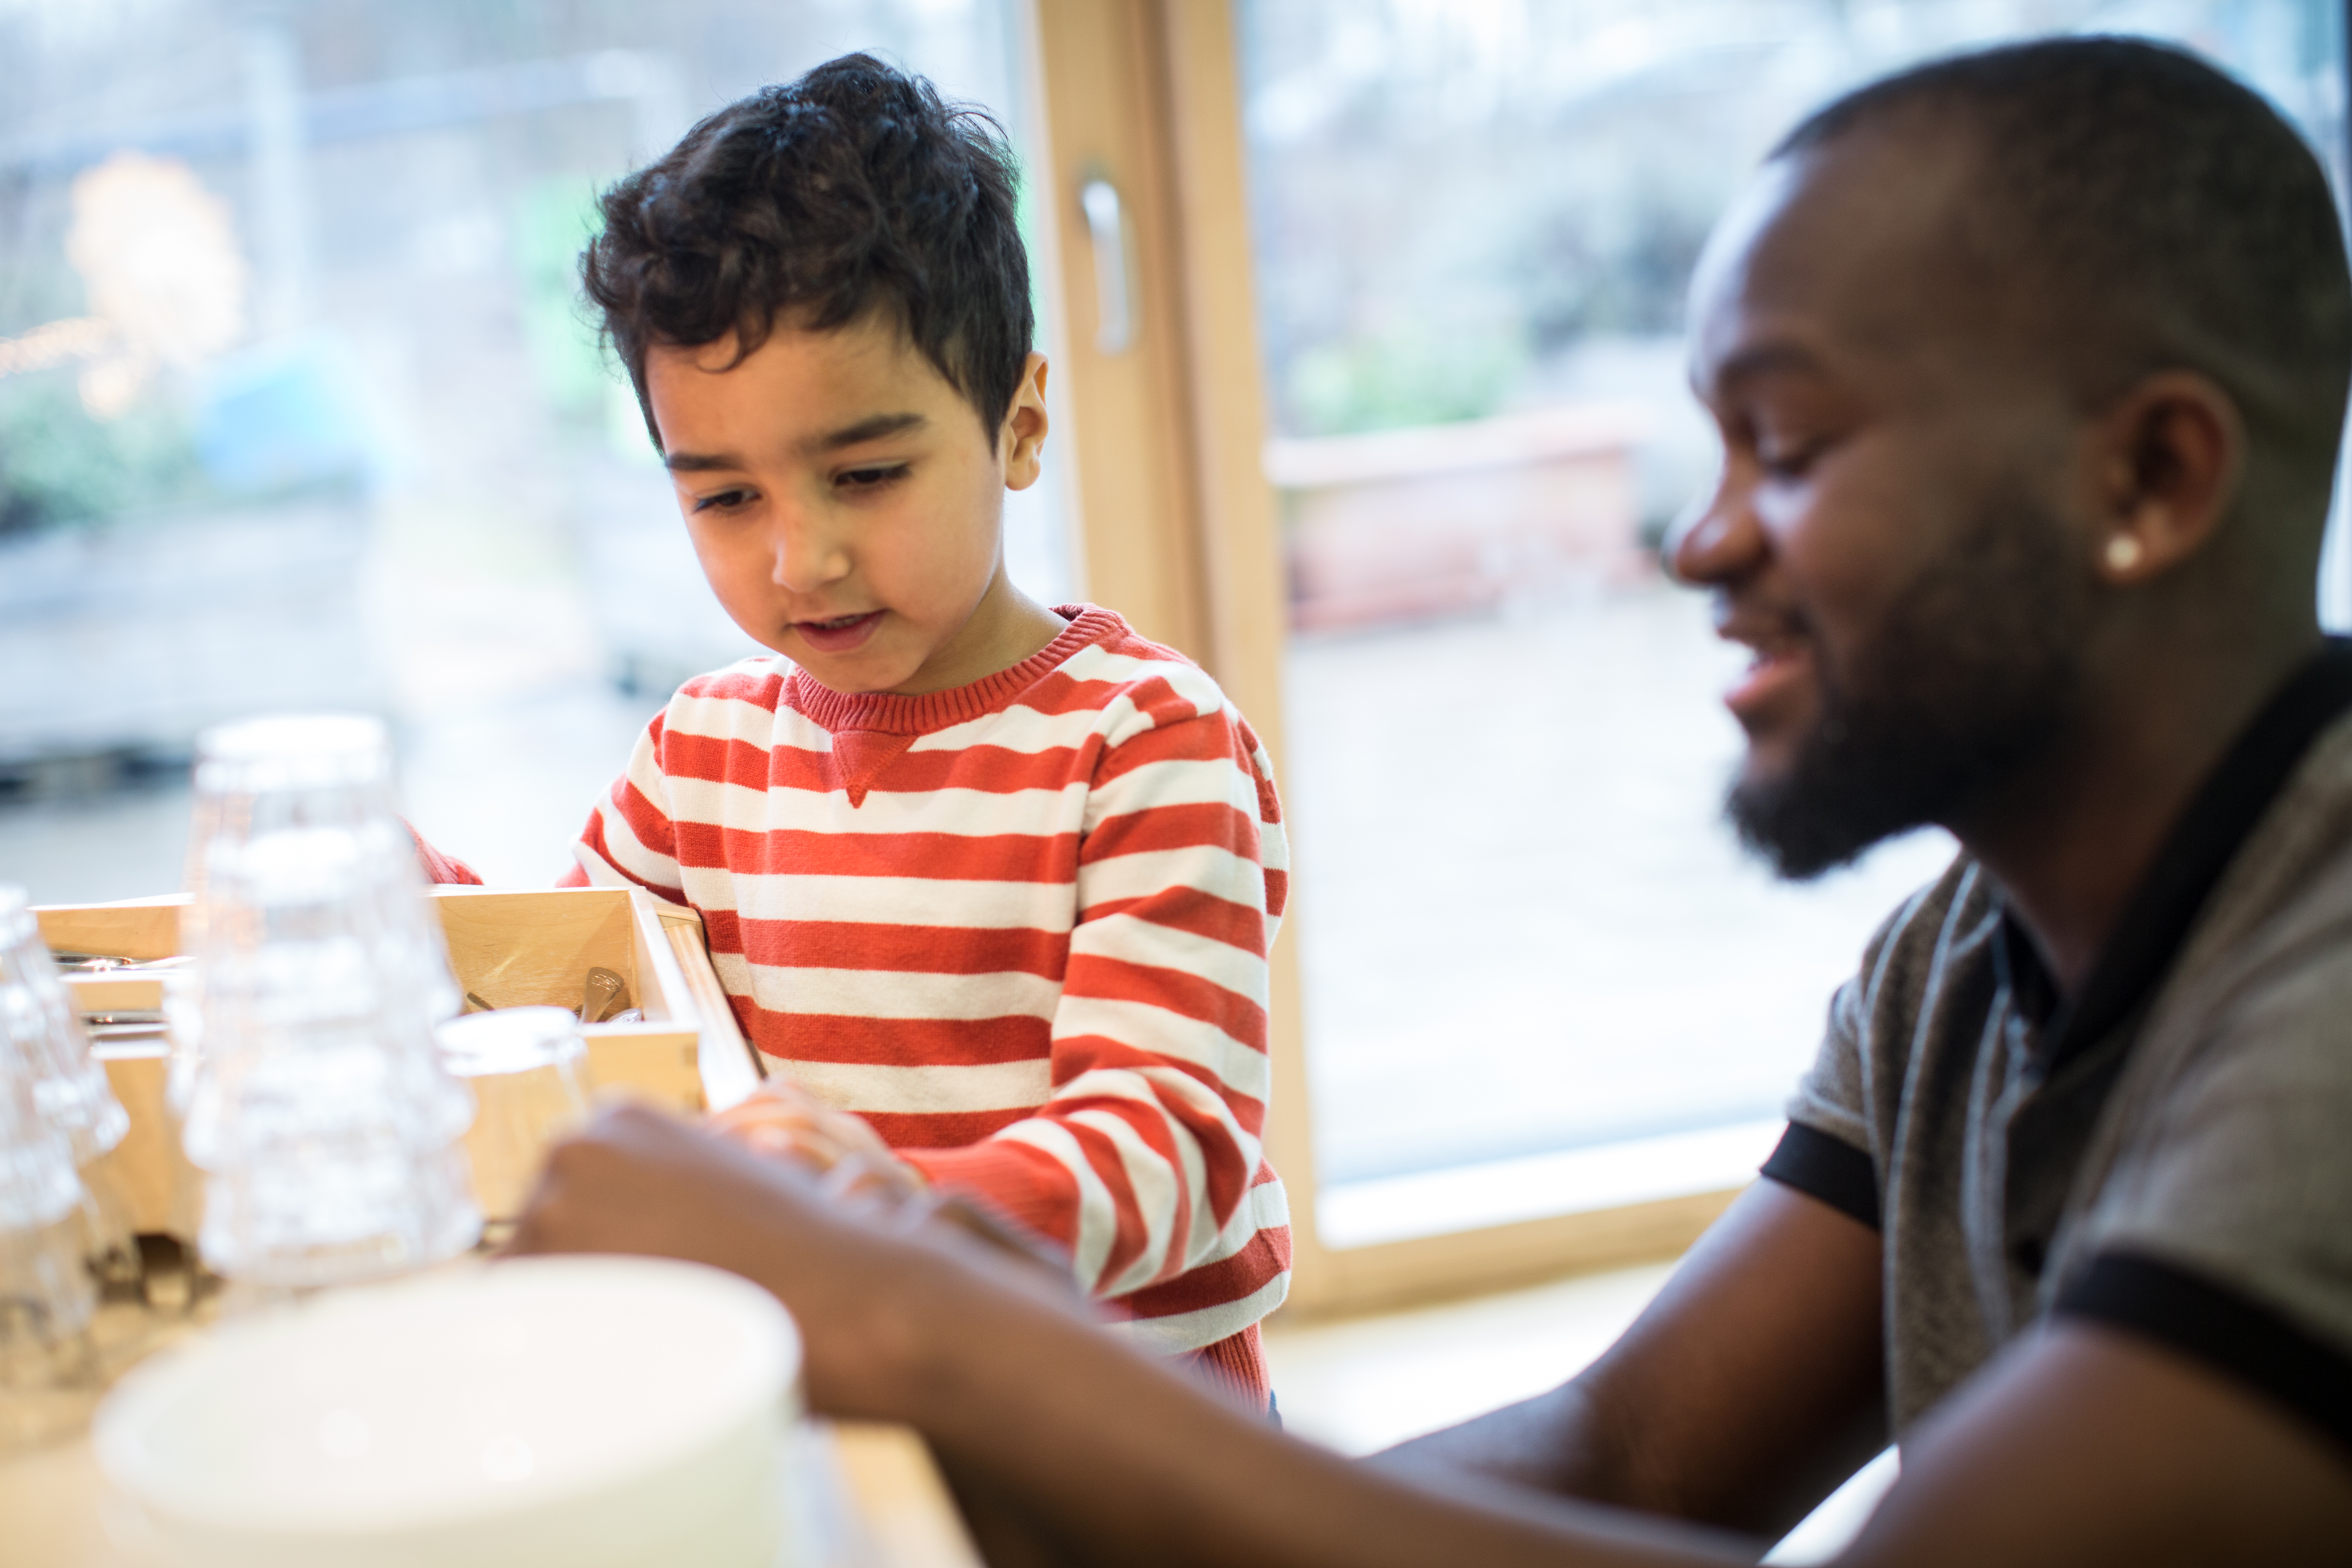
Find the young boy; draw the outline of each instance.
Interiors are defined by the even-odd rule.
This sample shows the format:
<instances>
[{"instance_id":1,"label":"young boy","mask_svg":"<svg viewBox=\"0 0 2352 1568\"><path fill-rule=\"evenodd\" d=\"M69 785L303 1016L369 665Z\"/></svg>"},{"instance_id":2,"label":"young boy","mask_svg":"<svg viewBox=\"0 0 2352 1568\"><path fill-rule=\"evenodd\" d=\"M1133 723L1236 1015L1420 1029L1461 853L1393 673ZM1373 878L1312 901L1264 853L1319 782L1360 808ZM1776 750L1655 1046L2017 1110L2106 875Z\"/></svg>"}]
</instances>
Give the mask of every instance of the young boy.
<instances>
[{"instance_id":1,"label":"young boy","mask_svg":"<svg viewBox=\"0 0 2352 1568\"><path fill-rule=\"evenodd\" d=\"M785 1134L820 1156L887 1144L901 1178L973 1195L1066 1247L1082 1287L1123 1307L1145 1345L1188 1357L1264 1408L1268 1397L1256 1324L1286 1293L1290 1243L1281 1187L1261 1153L1268 1087L1265 960L1285 902L1286 848L1266 752L1207 675L1099 607L1041 607L1008 580L1000 540L1003 491L1034 483L1048 425L1010 154L992 123L868 57L852 56L727 108L604 197L604 228L583 258L586 288L632 377L705 574L733 620L773 653L688 682L646 730L624 776L588 822L569 882L637 886L698 909L740 1026L798 1098Z\"/></svg>"}]
</instances>

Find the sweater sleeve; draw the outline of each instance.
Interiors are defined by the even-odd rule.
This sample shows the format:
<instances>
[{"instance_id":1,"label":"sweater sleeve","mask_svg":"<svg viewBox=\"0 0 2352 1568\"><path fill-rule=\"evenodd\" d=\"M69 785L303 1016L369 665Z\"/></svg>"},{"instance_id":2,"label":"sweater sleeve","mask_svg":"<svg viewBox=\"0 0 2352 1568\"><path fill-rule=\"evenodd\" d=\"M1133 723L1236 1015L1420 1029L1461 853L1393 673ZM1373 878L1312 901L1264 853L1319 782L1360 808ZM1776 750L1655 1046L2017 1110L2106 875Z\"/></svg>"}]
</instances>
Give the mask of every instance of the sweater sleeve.
<instances>
[{"instance_id":1,"label":"sweater sleeve","mask_svg":"<svg viewBox=\"0 0 2352 1568\"><path fill-rule=\"evenodd\" d=\"M1076 868L1076 921L1051 1040L1051 1096L1038 1112L968 1148L901 1152L935 1184L973 1192L1068 1248L1079 1283L1097 1297L1119 1297L1233 1254L1258 1229L1248 1192L1259 1171L1269 1085L1267 956L1286 893L1286 853L1280 812L1264 748L1205 676L1185 668L1141 684L1109 726L1089 793Z\"/></svg>"},{"instance_id":2,"label":"sweater sleeve","mask_svg":"<svg viewBox=\"0 0 2352 1568\"><path fill-rule=\"evenodd\" d=\"M686 902L677 849L677 828L668 806L663 759L667 713L656 716L640 735L625 770L591 815L573 849L574 864L559 878L558 886L638 887L674 902Z\"/></svg>"}]
</instances>

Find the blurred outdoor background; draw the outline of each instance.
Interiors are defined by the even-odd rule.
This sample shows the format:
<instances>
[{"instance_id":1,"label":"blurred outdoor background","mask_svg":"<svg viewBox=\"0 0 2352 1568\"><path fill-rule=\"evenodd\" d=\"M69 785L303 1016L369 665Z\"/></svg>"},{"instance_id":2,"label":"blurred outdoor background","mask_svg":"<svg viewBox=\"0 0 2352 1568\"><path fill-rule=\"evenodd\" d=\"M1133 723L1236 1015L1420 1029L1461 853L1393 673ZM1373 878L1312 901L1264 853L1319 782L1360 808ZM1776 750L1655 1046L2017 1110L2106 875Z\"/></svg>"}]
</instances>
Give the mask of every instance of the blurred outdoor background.
<instances>
[{"instance_id":1,"label":"blurred outdoor background","mask_svg":"<svg viewBox=\"0 0 2352 1568\"><path fill-rule=\"evenodd\" d=\"M532 4L526 0L0 0L0 871L47 900L113 898L179 885L188 743L204 722L266 708L362 706L394 719L412 818L497 884L545 885L639 729L681 679L755 651L705 589L627 384L602 353L579 296L576 263L599 190L724 103L853 48L877 49L1017 122L1016 40L1003 6L967 0ZM1053 484L1014 498L1010 545L1023 582L1055 599L1071 591Z\"/></svg>"},{"instance_id":2,"label":"blurred outdoor background","mask_svg":"<svg viewBox=\"0 0 2352 1568\"><path fill-rule=\"evenodd\" d=\"M1737 659L1709 637L1703 603L1662 582L1654 545L1711 475L1713 437L1685 388L1679 340L1686 275L1713 220L1771 142L1811 107L1860 79L1946 50L2058 29L2128 30L2185 41L2270 93L2339 174L2345 140L2342 7L2294 0L1237 0L1271 479L1283 494L1291 594L1285 733L1319 1167L1330 1190L1372 1193L1364 1240L1411 1206L1383 1183L1500 1161L1530 1180L1581 1149L1664 1147L1682 1168L1631 1196L1719 1185L1754 1168L1833 987L1876 922L1950 852L1926 834L1807 887L1780 887L1740 859L1717 815L1738 735L1716 700ZM1030 84L1014 0L0 0L0 873L48 902L127 897L179 884L189 742L203 723L270 707L366 707L395 721L411 817L498 884L543 885L642 725L679 679L751 651L703 588L635 406L581 312L574 264L598 189L725 101L851 48L874 48L994 111L1024 147ZM1014 577L1050 602L1086 592L1050 449L1047 481L1010 513Z\"/></svg>"}]
</instances>

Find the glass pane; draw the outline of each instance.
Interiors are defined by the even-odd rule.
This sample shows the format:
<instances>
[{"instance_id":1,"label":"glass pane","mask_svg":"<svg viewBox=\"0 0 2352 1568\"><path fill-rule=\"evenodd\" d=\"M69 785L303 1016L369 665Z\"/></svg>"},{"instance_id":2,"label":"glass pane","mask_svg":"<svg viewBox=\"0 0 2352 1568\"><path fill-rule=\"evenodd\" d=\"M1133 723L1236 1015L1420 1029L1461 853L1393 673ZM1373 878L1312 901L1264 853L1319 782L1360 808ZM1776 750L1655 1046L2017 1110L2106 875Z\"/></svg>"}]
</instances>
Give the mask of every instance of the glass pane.
<instances>
[{"instance_id":1,"label":"glass pane","mask_svg":"<svg viewBox=\"0 0 2352 1568\"><path fill-rule=\"evenodd\" d=\"M499 882L551 882L593 799L625 764L633 735L680 679L754 651L704 586L633 399L586 325L575 264L599 188L723 103L856 47L882 53L1024 133L1011 0L668 0L661 5L483 5L473 0L348 0L333 5L255 6L239 0L21 0L0 8L0 877L31 881L37 899L100 899L176 887L186 804L177 786L123 791L144 773L171 780L198 724L263 708L356 705L398 721L409 807L428 834ZM1007 540L1017 578L1051 603L1072 590L1053 470L1046 484L1013 499Z\"/></svg>"},{"instance_id":2,"label":"glass pane","mask_svg":"<svg viewBox=\"0 0 2352 1568\"><path fill-rule=\"evenodd\" d=\"M1685 389L1680 331L1686 276L1713 221L1774 140L1811 108L1853 82L1940 51L2051 29L2136 30L2188 41L2256 81L2341 164L2343 80L2340 8L2293 0L2098 4L2091 0L1243 0L1247 133L1269 401L1278 427L1267 465L1284 497L1294 632L1286 658L1287 768L1320 1176L1343 1207L1349 1184L1734 1127L1755 1136L1685 1144L1701 1156L1629 1186L1586 1161L1559 1206L1697 1190L1750 1170L1818 1037L1824 1004L1876 924L1951 853L1941 833L1916 834L1810 886L1778 885L1738 854L1718 809L1740 737L1717 699L1741 656L1712 638L1703 600L1663 582L1654 550L1669 521L1710 479L1712 430Z\"/></svg>"}]
</instances>

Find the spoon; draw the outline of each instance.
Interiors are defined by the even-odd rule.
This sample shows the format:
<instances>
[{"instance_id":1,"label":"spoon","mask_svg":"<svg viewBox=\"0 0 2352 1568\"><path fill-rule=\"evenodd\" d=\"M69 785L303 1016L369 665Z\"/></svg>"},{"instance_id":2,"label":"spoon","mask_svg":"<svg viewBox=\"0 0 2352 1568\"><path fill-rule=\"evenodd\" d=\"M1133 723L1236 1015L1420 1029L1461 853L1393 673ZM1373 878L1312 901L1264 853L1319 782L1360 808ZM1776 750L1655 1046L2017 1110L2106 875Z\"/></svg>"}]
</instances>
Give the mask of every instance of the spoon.
<instances>
[{"instance_id":1,"label":"spoon","mask_svg":"<svg viewBox=\"0 0 2352 1568\"><path fill-rule=\"evenodd\" d=\"M626 983L620 973L598 965L590 969L587 973L584 1001L579 1014L582 1023L600 1023L605 1021L608 1015L626 1005Z\"/></svg>"}]
</instances>

